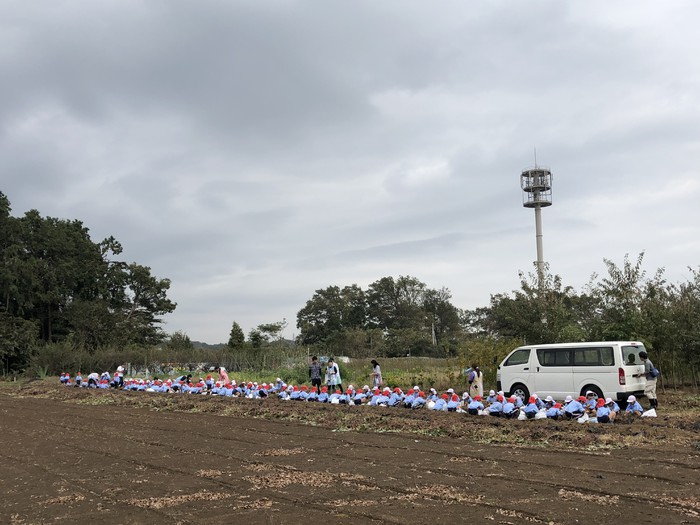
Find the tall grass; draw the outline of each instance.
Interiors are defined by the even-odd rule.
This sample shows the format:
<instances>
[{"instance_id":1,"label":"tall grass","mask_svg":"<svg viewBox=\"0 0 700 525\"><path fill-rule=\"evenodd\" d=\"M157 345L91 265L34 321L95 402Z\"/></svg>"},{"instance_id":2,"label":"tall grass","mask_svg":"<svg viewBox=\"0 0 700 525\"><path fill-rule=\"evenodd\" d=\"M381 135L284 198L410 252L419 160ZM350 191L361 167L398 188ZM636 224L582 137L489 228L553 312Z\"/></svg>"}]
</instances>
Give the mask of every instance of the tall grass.
<instances>
[{"instance_id":1,"label":"tall grass","mask_svg":"<svg viewBox=\"0 0 700 525\"><path fill-rule=\"evenodd\" d=\"M226 366L231 378L241 381L274 382L278 377L290 384L309 384L308 368L311 350L282 346L273 346L260 349L224 350L192 349L172 349L165 347L148 347L104 348L91 352L65 344L53 344L39 348L33 353L27 374L33 377L80 371L84 374L92 372L114 371L117 366L130 364L135 375L174 375L181 373L205 374L210 367ZM459 390L467 389L467 379L463 372L473 363L479 364L484 374L485 389L495 388L496 366L507 353L520 343L512 340L480 339L462 342L455 357L439 358L417 357L377 358L381 365L385 386L398 386L404 389L417 385L424 389L433 388L443 390L450 387ZM370 375L372 368L369 358L337 360L345 388L351 384L357 388L371 383Z\"/></svg>"}]
</instances>

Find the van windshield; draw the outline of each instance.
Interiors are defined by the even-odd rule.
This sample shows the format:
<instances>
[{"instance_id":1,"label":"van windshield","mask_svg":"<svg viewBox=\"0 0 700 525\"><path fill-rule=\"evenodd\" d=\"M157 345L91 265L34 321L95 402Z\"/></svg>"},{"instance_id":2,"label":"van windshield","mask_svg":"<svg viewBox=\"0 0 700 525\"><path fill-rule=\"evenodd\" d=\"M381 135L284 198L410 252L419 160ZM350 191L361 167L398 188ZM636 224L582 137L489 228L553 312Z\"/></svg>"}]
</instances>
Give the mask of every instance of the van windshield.
<instances>
[{"instance_id":1,"label":"van windshield","mask_svg":"<svg viewBox=\"0 0 700 525\"><path fill-rule=\"evenodd\" d=\"M628 345L622 346L623 364L633 366L644 364L639 355L640 352L645 351L644 345Z\"/></svg>"}]
</instances>

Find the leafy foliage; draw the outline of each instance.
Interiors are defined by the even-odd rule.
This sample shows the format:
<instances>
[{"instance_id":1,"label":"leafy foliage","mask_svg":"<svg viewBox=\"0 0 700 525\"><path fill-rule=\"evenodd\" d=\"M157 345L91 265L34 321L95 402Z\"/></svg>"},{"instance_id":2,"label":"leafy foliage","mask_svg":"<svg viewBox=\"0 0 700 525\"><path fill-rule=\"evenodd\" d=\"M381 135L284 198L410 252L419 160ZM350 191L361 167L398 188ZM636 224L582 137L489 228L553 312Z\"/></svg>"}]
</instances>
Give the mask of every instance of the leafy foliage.
<instances>
[{"instance_id":1,"label":"leafy foliage","mask_svg":"<svg viewBox=\"0 0 700 525\"><path fill-rule=\"evenodd\" d=\"M71 345L92 351L105 345L154 344L162 341L165 335L160 328L160 316L173 311L176 306L167 296L171 281L155 278L148 267L115 259L122 251L121 245L113 236L95 244L90 238L88 229L79 220L66 220L41 216L37 210L31 210L19 218L12 216L8 198L0 192L0 323L7 338L2 351L5 370L20 369L27 365L29 355L36 344L69 341Z\"/></svg>"},{"instance_id":2,"label":"leafy foliage","mask_svg":"<svg viewBox=\"0 0 700 525\"><path fill-rule=\"evenodd\" d=\"M242 329L238 323L234 321L231 330L229 340L227 346L231 349L242 348L245 342L245 337L244 333Z\"/></svg>"},{"instance_id":3,"label":"leafy foliage","mask_svg":"<svg viewBox=\"0 0 700 525\"><path fill-rule=\"evenodd\" d=\"M334 286L317 290L314 295L297 314L297 326L301 331L298 342L307 345L316 345L330 354L365 356L443 355L454 350L460 330L459 311L450 303L451 295L448 289L433 290L414 277L400 275L399 279L384 277L369 285L366 291L355 284L341 288Z\"/></svg>"}]
</instances>

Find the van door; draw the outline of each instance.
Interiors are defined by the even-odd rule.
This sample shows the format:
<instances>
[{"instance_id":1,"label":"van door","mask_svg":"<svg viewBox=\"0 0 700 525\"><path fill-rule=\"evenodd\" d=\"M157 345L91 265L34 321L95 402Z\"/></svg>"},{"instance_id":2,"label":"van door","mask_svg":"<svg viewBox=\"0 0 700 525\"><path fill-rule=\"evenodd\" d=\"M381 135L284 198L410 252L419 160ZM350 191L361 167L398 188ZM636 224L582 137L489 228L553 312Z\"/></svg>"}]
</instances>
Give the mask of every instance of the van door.
<instances>
[{"instance_id":1,"label":"van door","mask_svg":"<svg viewBox=\"0 0 700 525\"><path fill-rule=\"evenodd\" d=\"M618 377L614 356L614 347L603 344L599 346L582 347L574 349L573 369L574 387L575 395L582 394L589 388L605 396L617 391L616 384Z\"/></svg>"},{"instance_id":2,"label":"van door","mask_svg":"<svg viewBox=\"0 0 700 525\"><path fill-rule=\"evenodd\" d=\"M621 355L622 359L620 368L624 371L625 384L617 386L620 392L636 392L643 391L646 383L644 376L638 377L634 377L635 374L644 374L644 365L638 353L646 350L642 344L637 345L631 344L629 345L621 345Z\"/></svg>"},{"instance_id":3,"label":"van door","mask_svg":"<svg viewBox=\"0 0 700 525\"><path fill-rule=\"evenodd\" d=\"M501 374L502 386L504 390L512 394L514 391L513 386L518 384L522 385L530 392L534 392L534 386L532 383L532 379L530 363L530 356L531 350L528 348L520 348L513 352L501 365Z\"/></svg>"},{"instance_id":4,"label":"van door","mask_svg":"<svg viewBox=\"0 0 700 525\"><path fill-rule=\"evenodd\" d=\"M535 350L535 359L533 359L534 368L533 372L534 376L534 383L536 391L540 397L550 395L556 399L562 399L573 392L572 358L572 350L568 348L541 348Z\"/></svg>"}]
</instances>

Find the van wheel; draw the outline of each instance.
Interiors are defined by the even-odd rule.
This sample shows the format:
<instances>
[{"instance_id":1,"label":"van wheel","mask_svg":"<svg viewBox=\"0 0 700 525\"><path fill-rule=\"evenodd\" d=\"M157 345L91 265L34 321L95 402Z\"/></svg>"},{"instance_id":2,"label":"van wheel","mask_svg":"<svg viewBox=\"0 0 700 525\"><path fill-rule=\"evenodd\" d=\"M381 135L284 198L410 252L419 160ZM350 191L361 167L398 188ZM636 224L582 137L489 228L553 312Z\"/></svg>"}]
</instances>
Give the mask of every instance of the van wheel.
<instances>
[{"instance_id":1,"label":"van wheel","mask_svg":"<svg viewBox=\"0 0 700 525\"><path fill-rule=\"evenodd\" d=\"M528 388L524 385L519 383L512 386L510 392L510 396L514 395L520 397L525 400L529 400L530 394Z\"/></svg>"},{"instance_id":2,"label":"van wheel","mask_svg":"<svg viewBox=\"0 0 700 525\"><path fill-rule=\"evenodd\" d=\"M587 391L591 391L595 394L597 398L604 398L603 393L597 386L593 385L586 385L586 386L582 388L580 395L584 397Z\"/></svg>"}]
</instances>

